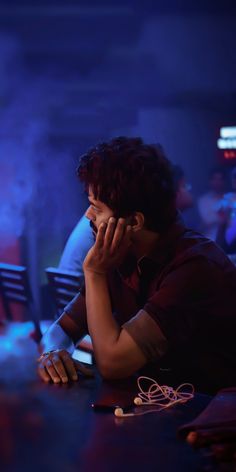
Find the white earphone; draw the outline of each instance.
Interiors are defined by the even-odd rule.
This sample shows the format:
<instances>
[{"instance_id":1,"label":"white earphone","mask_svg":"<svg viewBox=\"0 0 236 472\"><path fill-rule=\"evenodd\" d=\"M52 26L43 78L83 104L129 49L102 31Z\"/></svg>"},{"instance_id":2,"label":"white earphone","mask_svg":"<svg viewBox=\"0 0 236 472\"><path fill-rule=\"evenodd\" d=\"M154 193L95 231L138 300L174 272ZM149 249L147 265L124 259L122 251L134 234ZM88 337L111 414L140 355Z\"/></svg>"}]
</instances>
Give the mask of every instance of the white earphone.
<instances>
[{"instance_id":1,"label":"white earphone","mask_svg":"<svg viewBox=\"0 0 236 472\"><path fill-rule=\"evenodd\" d=\"M181 384L176 390L172 387L166 386L165 385L161 386L154 380L148 377L142 376L137 379L138 388L140 392L137 397L134 398L134 404L137 406L151 406L155 407L151 409L149 408L144 411L136 412L125 413L121 407L117 407L114 411L115 416L120 418L127 417L143 415L149 413L153 412L157 412L170 407L177 403L184 403L193 398L194 394L194 387L192 384L188 383ZM141 381L146 381L151 382L149 389L145 391L141 385ZM183 388L187 388L191 391L184 391Z\"/></svg>"},{"instance_id":2,"label":"white earphone","mask_svg":"<svg viewBox=\"0 0 236 472\"><path fill-rule=\"evenodd\" d=\"M142 403L143 403L141 398L139 397L135 397L134 400L134 404L138 406L142 405Z\"/></svg>"},{"instance_id":3,"label":"white earphone","mask_svg":"<svg viewBox=\"0 0 236 472\"><path fill-rule=\"evenodd\" d=\"M131 416L135 416L135 413L124 413L123 409L119 407L120 408L116 408L114 411L114 414L115 416L120 418L123 417Z\"/></svg>"},{"instance_id":4,"label":"white earphone","mask_svg":"<svg viewBox=\"0 0 236 472\"><path fill-rule=\"evenodd\" d=\"M136 413L124 413L123 409L121 407L117 407L114 411L115 416L117 417L121 417L134 416L138 414ZM138 397L135 397L134 400L134 404L137 406L142 405L142 399Z\"/></svg>"}]
</instances>

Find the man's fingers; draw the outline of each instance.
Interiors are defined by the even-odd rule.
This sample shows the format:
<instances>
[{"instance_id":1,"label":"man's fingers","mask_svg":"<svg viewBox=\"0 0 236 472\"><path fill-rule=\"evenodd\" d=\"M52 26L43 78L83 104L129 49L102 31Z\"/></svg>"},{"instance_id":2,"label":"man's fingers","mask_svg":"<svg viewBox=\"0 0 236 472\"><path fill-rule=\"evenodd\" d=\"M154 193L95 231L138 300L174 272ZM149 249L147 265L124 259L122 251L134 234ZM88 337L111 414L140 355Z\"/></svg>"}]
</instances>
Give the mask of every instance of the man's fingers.
<instances>
[{"instance_id":1,"label":"man's fingers","mask_svg":"<svg viewBox=\"0 0 236 472\"><path fill-rule=\"evenodd\" d=\"M76 360L71 358L69 354L65 351L61 351L59 356L58 354L54 354L51 358L47 357L40 364L38 368L38 373L44 382L48 382L52 380L54 383L58 383L62 382L64 383L68 382L68 379L76 381L78 378L77 370L78 371L87 377L95 377L92 369L87 367Z\"/></svg>"},{"instance_id":2,"label":"man's fingers","mask_svg":"<svg viewBox=\"0 0 236 472\"><path fill-rule=\"evenodd\" d=\"M104 240L104 236L106 231L107 225L105 222L102 222L99 226L96 237L95 246L95 247L100 248L103 246Z\"/></svg>"},{"instance_id":3,"label":"man's fingers","mask_svg":"<svg viewBox=\"0 0 236 472\"><path fill-rule=\"evenodd\" d=\"M131 238L132 228L131 226L127 226L125 229L124 235L123 238L117 246L111 249L111 251L114 255L118 253L117 252L118 250L119 258L120 262L125 256L126 255L131 243Z\"/></svg>"},{"instance_id":4,"label":"man's fingers","mask_svg":"<svg viewBox=\"0 0 236 472\"><path fill-rule=\"evenodd\" d=\"M47 383L51 381L51 377L49 375L45 370L44 365L43 367L42 365L38 367L38 373L42 380Z\"/></svg>"},{"instance_id":5,"label":"man's fingers","mask_svg":"<svg viewBox=\"0 0 236 472\"><path fill-rule=\"evenodd\" d=\"M49 382L51 379L55 383L66 383L70 380L78 381L78 377L74 363L69 353L65 350L60 350L62 351L57 351L49 354L41 359L38 369L38 374L45 382Z\"/></svg>"},{"instance_id":6,"label":"man's fingers","mask_svg":"<svg viewBox=\"0 0 236 472\"><path fill-rule=\"evenodd\" d=\"M118 221L114 235L113 241L112 242L111 251L114 252L118 249L121 244L124 245L124 250L127 245L127 243L128 239L130 243L131 226L130 225L126 226L125 221L122 217Z\"/></svg>"},{"instance_id":7,"label":"man's fingers","mask_svg":"<svg viewBox=\"0 0 236 472\"><path fill-rule=\"evenodd\" d=\"M78 361L74 359L73 360L73 361L76 367L76 369L84 375L88 377L94 377L94 373L91 368L89 368L82 364Z\"/></svg>"},{"instance_id":8,"label":"man's fingers","mask_svg":"<svg viewBox=\"0 0 236 472\"><path fill-rule=\"evenodd\" d=\"M62 351L60 354L60 356L63 361L65 367L68 374L69 379L74 380L74 381L78 380L78 377L75 366L74 365L74 361L68 353L67 351Z\"/></svg>"},{"instance_id":9,"label":"man's fingers","mask_svg":"<svg viewBox=\"0 0 236 472\"><path fill-rule=\"evenodd\" d=\"M61 381L61 380L55 369L55 368L51 360L51 359L48 358L44 363L44 366L51 379L54 383L60 383Z\"/></svg>"},{"instance_id":10,"label":"man's fingers","mask_svg":"<svg viewBox=\"0 0 236 472\"><path fill-rule=\"evenodd\" d=\"M104 237L104 248L109 248L113 239L114 234L116 226L115 227L116 221L114 217L110 217L112 218L109 218L106 230Z\"/></svg>"},{"instance_id":11,"label":"man's fingers","mask_svg":"<svg viewBox=\"0 0 236 472\"><path fill-rule=\"evenodd\" d=\"M60 357L57 353L56 353L51 356L51 361L55 370L59 377L62 382L64 383L68 382L68 376L65 369L62 361Z\"/></svg>"},{"instance_id":12,"label":"man's fingers","mask_svg":"<svg viewBox=\"0 0 236 472\"><path fill-rule=\"evenodd\" d=\"M125 228L125 221L123 218L119 218L116 227L112 243L112 249L117 248L122 240L124 236Z\"/></svg>"}]
</instances>

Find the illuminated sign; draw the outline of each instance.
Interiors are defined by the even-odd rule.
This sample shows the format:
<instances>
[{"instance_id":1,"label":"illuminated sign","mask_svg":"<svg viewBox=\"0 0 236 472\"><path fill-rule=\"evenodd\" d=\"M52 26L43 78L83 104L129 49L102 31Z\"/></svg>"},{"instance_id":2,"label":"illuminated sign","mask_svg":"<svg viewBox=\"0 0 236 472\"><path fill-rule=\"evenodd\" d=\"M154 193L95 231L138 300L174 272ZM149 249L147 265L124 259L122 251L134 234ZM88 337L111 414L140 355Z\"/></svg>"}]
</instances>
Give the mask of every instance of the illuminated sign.
<instances>
[{"instance_id":1,"label":"illuminated sign","mask_svg":"<svg viewBox=\"0 0 236 472\"><path fill-rule=\"evenodd\" d=\"M220 138L219 140L218 138L217 144L219 149L236 149L236 139L226 139Z\"/></svg>"},{"instance_id":2,"label":"illuminated sign","mask_svg":"<svg viewBox=\"0 0 236 472\"><path fill-rule=\"evenodd\" d=\"M217 145L218 149L224 151L224 158L227 159L231 159L236 158L236 126L228 126L226 127L221 127L220 130L220 137L217 141Z\"/></svg>"}]
</instances>

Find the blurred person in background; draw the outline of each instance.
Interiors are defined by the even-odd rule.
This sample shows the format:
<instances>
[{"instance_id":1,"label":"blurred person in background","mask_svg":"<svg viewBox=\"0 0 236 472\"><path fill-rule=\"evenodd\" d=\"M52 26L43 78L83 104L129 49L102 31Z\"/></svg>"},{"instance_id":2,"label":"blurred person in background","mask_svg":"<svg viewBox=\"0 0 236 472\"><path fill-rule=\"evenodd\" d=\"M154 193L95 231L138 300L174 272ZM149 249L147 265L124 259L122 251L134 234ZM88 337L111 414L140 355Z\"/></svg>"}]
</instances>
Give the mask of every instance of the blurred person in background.
<instances>
[{"instance_id":1,"label":"blurred person in background","mask_svg":"<svg viewBox=\"0 0 236 472\"><path fill-rule=\"evenodd\" d=\"M176 205L178 209L182 212L192 207L193 203L192 186L187 182L184 171L181 166L177 165L173 165L173 176L175 188L176 196Z\"/></svg>"},{"instance_id":2,"label":"blurred person in background","mask_svg":"<svg viewBox=\"0 0 236 472\"><path fill-rule=\"evenodd\" d=\"M197 202L198 210L200 218L200 231L207 237L215 241L219 227L222 222L221 215L219 211L219 203L222 199L224 194L226 182L224 170L220 167L212 169L209 173L209 190L204 194L198 198Z\"/></svg>"},{"instance_id":3,"label":"blurred person in background","mask_svg":"<svg viewBox=\"0 0 236 472\"><path fill-rule=\"evenodd\" d=\"M228 255L236 255L236 167L234 167L230 174L231 187L231 191L225 194L219 204L218 210L221 220L217 234L216 241Z\"/></svg>"}]
</instances>

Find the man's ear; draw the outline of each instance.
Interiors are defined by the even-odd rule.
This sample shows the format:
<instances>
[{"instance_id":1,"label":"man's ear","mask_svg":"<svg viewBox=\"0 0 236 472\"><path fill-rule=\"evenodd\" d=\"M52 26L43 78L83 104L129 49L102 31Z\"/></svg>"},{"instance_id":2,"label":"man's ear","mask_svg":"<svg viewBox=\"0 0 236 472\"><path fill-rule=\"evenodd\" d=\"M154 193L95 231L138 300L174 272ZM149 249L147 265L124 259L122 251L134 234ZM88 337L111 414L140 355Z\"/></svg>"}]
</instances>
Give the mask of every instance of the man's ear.
<instances>
[{"instance_id":1,"label":"man's ear","mask_svg":"<svg viewBox=\"0 0 236 472\"><path fill-rule=\"evenodd\" d=\"M142 212L135 212L134 214L126 219L126 223L130 225L131 225L133 233L134 232L138 231L144 228L145 219L144 216Z\"/></svg>"}]
</instances>

